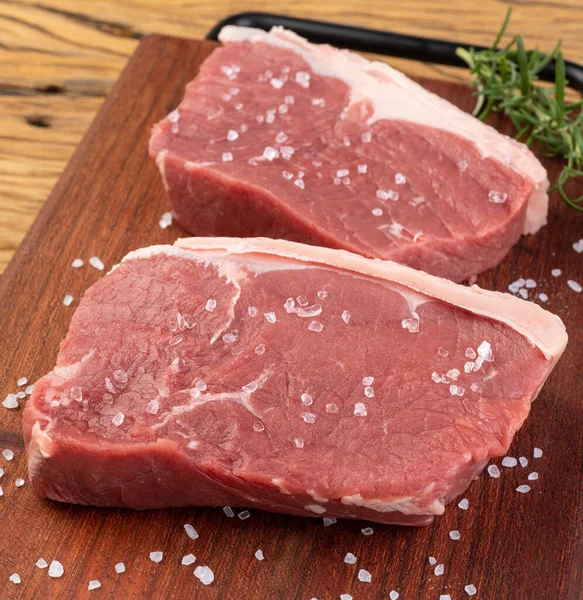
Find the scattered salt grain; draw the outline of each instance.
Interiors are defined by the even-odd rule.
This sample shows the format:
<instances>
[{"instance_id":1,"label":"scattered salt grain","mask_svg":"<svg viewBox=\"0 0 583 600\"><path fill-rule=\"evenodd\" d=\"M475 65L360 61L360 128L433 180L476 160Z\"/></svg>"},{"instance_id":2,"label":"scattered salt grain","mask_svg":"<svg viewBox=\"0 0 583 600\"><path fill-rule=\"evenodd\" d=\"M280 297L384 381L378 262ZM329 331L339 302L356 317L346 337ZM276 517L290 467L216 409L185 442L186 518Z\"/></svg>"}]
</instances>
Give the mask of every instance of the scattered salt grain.
<instances>
[{"instance_id":1,"label":"scattered salt grain","mask_svg":"<svg viewBox=\"0 0 583 600\"><path fill-rule=\"evenodd\" d=\"M372 574L364 569L360 569L358 573L358 579L362 582L370 583L372 580Z\"/></svg>"},{"instance_id":2,"label":"scattered salt grain","mask_svg":"<svg viewBox=\"0 0 583 600\"><path fill-rule=\"evenodd\" d=\"M72 295L68 294L64 296L62 303L66 306L70 306L72 303L74 299Z\"/></svg>"},{"instance_id":3,"label":"scattered salt grain","mask_svg":"<svg viewBox=\"0 0 583 600\"><path fill-rule=\"evenodd\" d=\"M32 385L27 386L24 391L26 395L30 395L33 393L34 389L34 385L30 384Z\"/></svg>"},{"instance_id":4,"label":"scattered salt grain","mask_svg":"<svg viewBox=\"0 0 583 600\"><path fill-rule=\"evenodd\" d=\"M529 492L531 490L530 486L526 485L521 485L516 488L516 490L517 492L522 493L524 494Z\"/></svg>"},{"instance_id":5,"label":"scattered salt grain","mask_svg":"<svg viewBox=\"0 0 583 600\"><path fill-rule=\"evenodd\" d=\"M503 193L493 190L491 190L488 195L488 198L491 203L500 204L501 204L505 203L508 197L507 193Z\"/></svg>"},{"instance_id":6,"label":"scattered salt grain","mask_svg":"<svg viewBox=\"0 0 583 600\"><path fill-rule=\"evenodd\" d=\"M524 288L518 291L519 294L522 299L528 299L528 290L527 290Z\"/></svg>"},{"instance_id":7,"label":"scattered salt grain","mask_svg":"<svg viewBox=\"0 0 583 600\"><path fill-rule=\"evenodd\" d=\"M294 438L294 445L298 448L303 448L304 446L304 440L301 438Z\"/></svg>"},{"instance_id":8,"label":"scattered salt grain","mask_svg":"<svg viewBox=\"0 0 583 600\"><path fill-rule=\"evenodd\" d=\"M303 393L301 396L301 401L305 406L309 406L313 404L313 399L311 395L307 393Z\"/></svg>"},{"instance_id":9,"label":"scattered salt grain","mask_svg":"<svg viewBox=\"0 0 583 600\"><path fill-rule=\"evenodd\" d=\"M532 289L536 287L536 281L532 279L527 279L525 283L525 287L529 289Z\"/></svg>"},{"instance_id":10,"label":"scattered salt grain","mask_svg":"<svg viewBox=\"0 0 583 600\"><path fill-rule=\"evenodd\" d=\"M343 321L347 324L349 323L351 315L350 312L345 310L342 314L341 317Z\"/></svg>"},{"instance_id":11,"label":"scattered salt grain","mask_svg":"<svg viewBox=\"0 0 583 600\"><path fill-rule=\"evenodd\" d=\"M149 557L151 561L155 563L159 563L162 561L163 557L163 552L159 551L152 551L154 552L150 552Z\"/></svg>"},{"instance_id":12,"label":"scattered salt grain","mask_svg":"<svg viewBox=\"0 0 583 600\"><path fill-rule=\"evenodd\" d=\"M0 478L3 477L4 473L4 469L2 468L0 468Z\"/></svg>"},{"instance_id":13,"label":"scattered salt grain","mask_svg":"<svg viewBox=\"0 0 583 600\"><path fill-rule=\"evenodd\" d=\"M265 427L263 423L261 422L254 422L253 425L253 430L256 432L261 432L265 430Z\"/></svg>"},{"instance_id":14,"label":"scattered salt grain","mask_svg":"<svg viewBox=\"0 0 583 600\"><path fill-rule=\"evenodd\" d=\"M472 372L473 368L474 368L475 364L473 361L469 361L464 364L464 371L465 373L469 373Z\"/></svg>"},{"instance_id":15,"label":"scattered salt grain","mask_svg":"<svg viewBox=\"0 0 583 600\"><path fill-rule=\"evenodd\" d=\"M255 558L259 561L263 561L264 559L264 555L261 549L258 549L255 553Z\"/></svg>"},{"instance_id":16,"label":"scattered salt grain","mask_svg":"<svg viewBox=\"0 0 583 600\"><path fill-rule=\"evenodd\" d=\"M222 338L223 342L224 342L228 344L233 343L237 340L238 336L233 333L226 333Z\"/></svg>"},{"instance_id":17,"label":"scattered salt grain","mask_svg":"<svg viewBox=\"0 0 583 600\"><path fill-rule=\"evenodd\" d=\"M224 506L223 509L224 514L229 518L233 518L235 513L234 513L233 509L229 506Z\"/></svg>"},{"instance_id":18,"label":"scattered salt grain","mask_svg":"<svg viewBox=\"0 0 583 600\"><path fill-rule=\"evenodd\" d=\"M451 600L451 596L448 594L441 594L439 600Z\"/></svg>"},{"instance_id":19,"label":"scattered salt grain","mask_svg":"<svg viewBox=\"0 0 583 600\"><path fill-rule=\"evenodd\" d=\"M21 579L18 573L14 573L9 576L9 580L14 584L19 584L21 583Z\"/></svg>"},{"instance_id":20,"label":"scattered salt grain","mask_svg":"<svg viewBox=\"0 0 583 600\"><path fill-rule=\"evenodd\" d=\"M361 133L361 140L363 143L367 143L371 142L372 138L372 136L371 132L367 131Z\"/></svg>"},{"instance_id":21,"label":"scattered salt grain","mask_svg":"<svg viewBox=\"0 0 583 600\"><path fill-rule=\"evenodd\" d=\"M77 258L72 261L71 266L74 268L79 268L83 266L84 262L82 259L78 258Z\"/></svg>"},{"instance_id":22,"label":"scattered salt grain","mask_svg":"<svg viewBox=\"0 0 583 600\"><path fill-rule=\"evenodd\" d=\"M328 294L328 292L324 290L322 290L317 292L317 296L319 299L323 299L327 298Z\"/></svg>"},{"instance_id":23,"label":"scattered salt grain","mask_svg":"<svg viewBox=\"0 0 583 600\"><path fill-rule=\"evenodd\" d=\"M366 407L364 403L359 402L355 404L354 411L354 415L357 416L367 416L367 412Z\"/></svg>"},{"instance_id":24,"label":"scattered salt grain","mask_svg":"<svg viewBox=\"0 0 583 600\"><path fill-rule=\"evenodd\" d=\"M334 403L328 403L330 404L326 404L326 412L334 414L339 412L339 407Z\"/></svg>"},{"instance_id":25,"label":"scattered salt grain","mask_svg":"<svg viewBox=\"0 0 583 600\"><path fill-rule=\"evenodd\" d=\"M372 535L374 532L374 531L371 527L368 527L364 528L360 531L364 534L362 535L368 536Z\"/></svg>"},{"instance_id":26,"label":"scattered salt grain","mask_svg":"<svg viewBox=\"0 0 583 600\"><path fill-rule=\"evenodd\" d=\"M464 498L458 503L458 507L463 510L467 510L469 507L469 503L468 499Z\"/></svg>"},{"instance_id":27,"label":"scattered salt grain","mask_svg":"<svg viewBox=\"0 0 583 600\"><path fill-rule=\"evenodd\" d=\"M48 564L44 558L39 558L35 564L38 568L43 569L47 567L48 565Z\"/></svg>"},{"instance_id":28,"label":"scattered salt grain","mask_svg":"<svg viewBox=\"0 0 583 600\"><path fill-rule=\"evenodd\" d=\"M405 176L401 173L396 173L394 179L396 184L405 184L407 180Z\"/></svg>"},{"instance_id":29,"label":"scattered salt grain","mask_svg":"<svg viewBox=\"0 0 583 600\"><path fill-rule=\"evenodd\" d=\"M523 456L519 458L519 461L520 465L524 468L528 465L528 458L527 460L525 456L524 458Z\"/></svg>"},{"instance_id":30,"label":"scattered salt grain","mask_svg":"<svg viewBox=\"0 0 583 600\"><path fill-rule=\"evenodd\" d=\"M4 495L4 493L2 488L0 485L0 497Z\"/></svg>"},{"instance_id":31,"label":"scattered salt grain","mask_svg":"<svg viewBox=\"0 0 583 600\"><path fill-rule=\"evenodd\" d=\"M119 412L113 417L112 421L112 425L119 426L124 422L125 416L123 413Z\"/></svg>"},{"instance_id":32,"label":"scattered salt grain","mask_svg":"<svg viewBox=\"0 0 583 600\"><path fill-rule=\"evenodd\" d=\"M455 530L453 530L449 532L449 538L455 541L459 540L461 536L459 531Z\"/></svg>"},{"instance_id":33,"label":"scattered salt grain","mask_svg":"<svg viewBox=\"0 0 583 600\"><path fill-rule=\"evenodd\" d=\"M394 590L392 590L389 595L390 600L398 600L399 597L399 593Z\"/></svg>"},{"instance_id":34,"label":"scattered salt grain","mask_svg":"<svg viewBox=\"0 0 583 600\"><path fill-rule=\"evenodd\" d=\"M513 457L507 456L505 457L504 457L501 464L505 467L511 468L515 467L518 463L517 459Z\"/></svg>"},{"instance_id":35,"label":"scattered salt grain","mask_svg":"<svg viewBox=\"0 0 583 600\"><path fill-rule=\"evenodd\" d=\"M533 472L528 475L528 480L531 481L538 480L538 476L539 477L537 472Z\"/></svg>"},{"instance_id":36,"label":"scattered salt grain","mask_svg":"<svg viewBox=\"0 0 583 600\"><path fill-rule=\"evenodd\" d=\"M194 540L198 539L198 534L196 530L193 526L188 523L184 523L184 531L186 531L186 535L192 540Z\"/></svg>"},{"instance_id":37,"label":"scattered salt grain","mask_svg":"<svg viewBox=\"0 0 583 600\"><path fill-rule=\"evenodd\" d=\"M348 594L341 594L340 596L340 600L353 600L353 599L352 595Z\"/></svg>"},{"instance_id":38,"label":"scattered salt grain","mask_svg":"<svg viewBox=\"0 0 583 600\"><path fill-rule=\"evenodd\" d=\"M105 267L104 264L99 257L95 256L94 256L89 259L89 264L93 267L98 270L104 270Z\"/></svg>"},{"instance_id":39,"label":"scattered salt grain","mask_svg":"<svg viewBox=\"0 0 583 600\"><path fill-rule=\"evenodd\" d=\"M539 292L538 297L541 302L548 302L549 299L547 294L545 293L540 293Z\"/></svg>"},{"instance_id":40,"label":"scattered salt grain","mask_svg":"<svg viewBox=\"0 0 583 600\"><path fill-rule=\"evenodd\" d=\"M91 580L88 585L88 589L89 591L100 588L101 586L101 584L99 580Z\"/></svg>"},{"instance_id":41,"label":"scattered salt grain","mask_svg":"<svg viewBox=\"0 0 583 600\"><path fill-rule=\"evenodd\" d=\"M64 570L63 566L59 561L53 560L50 564L48 573L50 577L54 578L58 578L62 576L64 574Z\"/></svg>"},{"instance_id":42,"label":"scattered salt grain","mask_svg":"<svg viewBox=\"0 0 583 600\"><path fill-rule=\"evenodd\" d=\"M350 564L355 564L357 560L356 556L349 552L345 555L344 561L345 563Z\"/></svg>"},{"instance_id":43,"label":"scattered salt grain","mask_svg":"<svg viewBox=\"0 0 583 600\"><path fill-rule=\"evenodd\" d=\"M207 566L198 566L194 571L194 575L205 585L210 585L214 580L214 574L212 570Z\"/></svg>"},{"instance_id":44,"label":"scattered salt grain","mask_svg":"<svg viewBox=\"0 0 583 600\"><path fill-rule=\"evenodd\" d=\"M15 481L15 486L17 487L21 487L25 485L25 480L21 478L17 478Z\"/></svg>"},{"instance_id":45,"label":"scattered salt grain","mask_svg":"<svg viewBox=\"0 0 583 600\"><path fill-rule=\"evenodd\" d=\"M572 245L572 246L575 251L579 253L582 253L583 251L583 238L576 242Z\"/></svg>"},{"instance_id":46,"label":"scattered salt grain","mask_svg":"<svg viewBox=\"0 0 583 600\"><path fill-rule=\"evenodd\" d=\"M172 214L169 212L164 212L158 223L160 227L160 228L165 229L172 225Z\"/></svg>"},{"instance_id":47,"label":"scattered salt grain","mask_svg":"<svg viewBox=\"0 0 583 600\"><path fill-rule=\"evenodd\" d=\"M436 558L432 556L430 556L428 560L429 560L430 565L434 566L437 562Z\"/></svg>"},{"instance_id":48,"label":"scattered salt grain","mask_svg":"<svg viewBox=\"0 0 583 600\"><path fill-rule=\"evenodd\" d=\"M571 289L577 293L580 293L583 289L583 287L577 282L573 280L568 280L567 283L570 289Z\"/></svg>"},{"instance_id":49,"label":"scattered salt grain","mask_svg":"<svg viewBox=\"0 0 583 600\"><path fill-rule=\"evenodd\" d=\"M477 590L475 586L471 584L469 584L464 587L465 592L470 596L472 596L476 594L477 592Z\"/></svg>"},{"instance_id":50,"label":"scattered salt grain","mask_svg":"<svg viewBox=\"0 0 583 600\"><path fill-rule=\"evenodd\" d=\"M293 177L293 173L284 170L283 172L282 170L282 176L287 180L291 180Z\"/></svg>"},{"instance_id":51,"label":"scattered salt grain","mask_svg":"<svg viewBox=\"0 0 583 600\"><path fill-rule=\"evenodd\" d=\"M371 213L375 216L382 216L383 212L384 211L380 208L373 208L371 211Z\"/></svg>"},{"instance_id":52,"label":"scattered salt grain","mask_svg":"<svg viewBox=\"0 0 583 600\"><path fill-rule=\"evenodd\" d=\"M450 394L454 396L457 395L458 391L458 386L454 384L451 384L449 387Z\"/></svg>"},{"instance_id":53,"label":"scattered salt grain","mask_svg":"<svg viewBox=\"0 0 583 600\"><path fill-rule=\"evenodd\" d=\"M17 386L21 387L27 384L28 383L28 379L26 377L22 377L17 380Z\"/></svg>"},{"instance_id":54,"label":"scattered salt grain","mask_svg":"<svg viewBox=\"0 0 583 600\"><path fill-rule=\"evenodd\" d=\"M19 399L24 399L26 396L25 392L21 391L20 391L16 393L16 397Z\"/></svg>"},{"instance_id":55,"label":"scattered salt grain","mask_svg":"<svg viewBox=\"0 0 583 600\"><path fill-rule=\"evenodd\" d=\"M357 169L358 173L363 174L367 173L367 165L365 164L359 164L361 165L357 165Z\"/></svg>"},{"instance_id":56,"label":"scattered salt grain","mask_svg":"<svg viewBox=\"0 0 583 600\"><path fill-rule=\"evenodd\" d=\"M264 317L267 322L272 323L272 324L276 322L276 316L274 312L267 312L269 313L264 313Z\"/></svg>"},{"instance_id":57,"label":"scattered salt grain","mask_svg":"<svg viewBox=\"0 0 583 600\"><path fill-rule=\"evenodd\" d=\"M265 344L260 344L255 347L255 352L257 355L261 355L264 354L266 349Z\"/></svg>"},{"instance_id":58,"label":"scattered salt grain","mask_svg":"<svg viewBox=\"0 0 583 600\"><path fill-rule=\"evenodd\" d=\"M186 555L182 558L181 564L187 566L192 564L196 561L196 557L191 553Z\"/></svg>"},{"instance_id":59,"label":"scattered salt grain","mask_svg":"<svg viewBox=\"0 0 583 600\"><path fill-rule=\"evenodd\" d=\"M294 182L295 185L301 189L303 189L305 188L305 184L303 180L301 179L296 179Z\"/></svg>"},{"instance_id":60,"label":"scattered salt grain","mask_svg":"<svg viewBox=\"0 0 583 600\"><path fill-rule=\"evenodd\" d=\"M363 378L362 383L363 386L371 386L374 382L374 377L370 376L367 376Z\"/></svg>"},{"instance_id":61,"label":"scattered salt grain","mask_svg":"<svg viewBox=\"0 0 583 600\"><path fill-rule=\"evenodd\" d=\"M435 567L434 574L437 576L441 576L444 572L444 566L443 564L439 564Z\"/></svg>"},{"instance_id":62,"label":"scattered salt grain","mask_svg":"<svg viewBox=\"0 0 583 600\"><path fill-rule=\"evenodd\" d=\"M18 408L19 404L18 402L17 395L12 393L9 393L3 401L2 404L5 408L9 409L13 409Z\"/></svg>"},{"instance_id":63,"label":"scattered salt grain","mask_svg":"<svg viewBox=\"0 0 583 600\"><path fill-rule=\"evenodd\" d=\"M489 465L487 470L489 474L492 478L498 478L500 477L500 473L499 469L496 465L492 464L490 465Z\"/></svg>"},{"instance_id":64,"label":"scattered salt grain","mask_svg":"<svg viewBox=\"0 0 583 600\"><path fill-rule=\"evenodd\" d=\"M321 332L323 329L323 324L317 321L312 321L308 326L308 330L316 332Z\"/></svg>"},{"instance_id":65,"label":"scattered salt grain","mask_svg":"<svg viewBox=\"0 0 583 600\"><path fill-rule=\"evenodd\" d=\"M328 527L336 523L337 521L337 519L333 517L324 517L323 519L323 523L324 527Z\"/></svg>"},{"instance_id":66,"label":"scattered salt grain","mask_svg":"<svg viewBox=\"0 0 583 600\"><path fill-rule=\"evenodd\" d=\"M308 303L307 299L302 296L298 296L296 299L298 303L301 307L304 307L308 305Z\"/></svg>"},{"instance_id":67,"label":"scattered salt grain","mask_svg":"<svg viewBox=\"0 0 583 600\"><path fill-rule=\"evenodd\" d=\"M420 321L419 318L406 318L401 321L402 328L407 330L411 333L417 333L419 330L419 325Z\"/></svg>"},{"instance_id":68,"label":"scattered salt grain","mask_svg":"<svg viewBox=\"0 0 583 600\"><path fill-rule=\"evenodd\" d=\"M385 191L381 189L378 189L376 192L376 197L381 200L388 200L388 193Z\"/></svg>"},{"instance_id":69,"label":"scattered salt grain","mask_svg":"<svg viewBox=\"0 0 583 600\"><path fill-rule=\"evenodd\" d=\"M431 376L432 380L436 383L440 383L441 381L441 377L438 373L434 371Z\"/></svg>"},{"instance_id":70,"label":"scattered salt grain","mask_svg":"<svg viewBox=\"0 0 583 600\"><path fill-rule=\"evenodd\" d=\"M543 452L540 448L536 448L535 446L533 453L534 458L540 458L543 456Z\"/></svg>"},{"instance_id":71,"label":"scattered salt grain","mask_svg":"<svg viewBox=\"0 0 583 600\"><path fill-rule=\"evenodd\" d=\"M217 303L215 299L208 299L206 304L205 306L205 310L209 312L213 312L217 305Z\"/></svg>"},{"instance_id":72,"label":"scattered salt grain","mask_svg":"<svg viewBox=\"0 0 583 600\"><path fill-rule=\"evenodd\" d=\"M474 359L477 357L476 351L472 349L474 348L468 347L465 352L465 355L467 358Z\"/></svg>"},{"instance_id":73,"label":"scattered salt grain","mask_svg":"<svg viewBox=\"0 0 583 600\"><path fill-rule=\"evenodd\" d=\"M301 413L300 416L303 420L306 423L311 424L315 423L316 417L316 415L312 413Z\"/></svg>"},{"instance_id":74,"label":"scattered salt grain","mask_svg":"<svg viewBox=\"0 0 583 600\"><path fill-rule=\"evenodd\" d=\"M245 520L249 518L250 516L250 512L247 510L241 512L237 515L240 520Z\"/></svg>"},{"instance_id":75,"label":"scattered salt grain","mask_svg":"<svg viewBox=\"0 0 583 600\"><path fill-rule=\"evenodd\" d=\"M237 131L233 130L229 130L227 134L227 140L230 141L234 141L238 139L239 137L239 135Z\"/></svg>"},{"instance_id":76,"label":"scattered salt grain","mask_svg":"<svg viewBox=\"0 0 583 600\"><path fill-rule=\"evenodd\" d=\"M116 573L120 574L126 571L126 568L124 563L122 562L118 563L114 566Z\"/></svg>"},{"instance_id":77,"label":"scattered salt grain","mask_svg":"<svg viewBox=\"0 0 583 600\"><path fill-rule=\"evenodd\" d=\"M452 369L447 372L446 376L454 381L457 381L459 377L460 373L461 372L457 369Z\"/></svg>"},{"instance_id":78,"label":"scattered salt grain","mask_svg":"<svg viewBox=\"0 0 583 600\"><path fill-rule=\"evenodd\" d=\"M279 156L279 151L272 147L268 146L264 148L263 155L263 156L266 160L271 161L272 161Z\"/></svg>"},{"instance_id":79,"label":"scattered salt grain","mask_svg":"<svg viewBox=\"0 0 583 600\"><path fill-rule=\"evenodd\" d=\"M12 450L8 449L4 449L2 452L2 456L8 461L9 461L13 460L14 454Z\"/></svg>"},{"instance_id":80,"label":"scattered salt grain","mask_svg":"<svg viewBox=\"0 0 583 600\"><path fill-rule=\"evenodd\" d=\"M258 312L256 307L251 306L249 307L248 308L248 314L250 317L254 317L257 315L257 311Z\"/></svg>"}]
</instances>

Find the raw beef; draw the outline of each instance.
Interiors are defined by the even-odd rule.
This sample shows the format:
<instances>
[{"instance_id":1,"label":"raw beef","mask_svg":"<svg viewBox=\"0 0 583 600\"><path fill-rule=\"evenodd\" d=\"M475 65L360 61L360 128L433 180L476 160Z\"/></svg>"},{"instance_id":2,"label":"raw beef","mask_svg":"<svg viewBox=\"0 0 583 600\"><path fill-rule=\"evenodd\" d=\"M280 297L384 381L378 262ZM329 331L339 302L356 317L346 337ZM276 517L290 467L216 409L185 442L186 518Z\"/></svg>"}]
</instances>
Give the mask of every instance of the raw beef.
<instances>
[{"instance_id":1,"label":"raw beef","mask_svg":"<svg viewBox=\"0 0 583 600\"><path fill-rule=\"evenodd\" d=\"M75 313L54 370L36 383L23 417L31 482L40 494L64 502L143 509L187 505L243 506L307 516L344 517L411 525L426 525L479 474L490 457L504 455L540 389L565 347L567 337L561 319L535 305L511 296L458 285L393 263L370 260L350 253L283 241L195 238L178 241L176 246L155 246L130 253L119 266L87 291Z\"/></svg>"},{"instance_id":2,"label":"raw beef","mask_svg":"<svg viewBox=\"0 0 583 600\"><path fill-rule=\"evenodd\" d=\"M384 63L370 62L354 54L329 47L310 44L294 34L277 28L268 33L248 28L226 27L220 35L225 46L214 51L201 67L198 77L187 86L185 98L177 109L154 128L149 150L160 170L176 219L186 230L197 235L264 236L345 249L367 256L393 260L458 282L497 264L523 233L534 233L547 222L546 170L524 145L508 138L425 89Z\"/></svg>"}]
</instances>

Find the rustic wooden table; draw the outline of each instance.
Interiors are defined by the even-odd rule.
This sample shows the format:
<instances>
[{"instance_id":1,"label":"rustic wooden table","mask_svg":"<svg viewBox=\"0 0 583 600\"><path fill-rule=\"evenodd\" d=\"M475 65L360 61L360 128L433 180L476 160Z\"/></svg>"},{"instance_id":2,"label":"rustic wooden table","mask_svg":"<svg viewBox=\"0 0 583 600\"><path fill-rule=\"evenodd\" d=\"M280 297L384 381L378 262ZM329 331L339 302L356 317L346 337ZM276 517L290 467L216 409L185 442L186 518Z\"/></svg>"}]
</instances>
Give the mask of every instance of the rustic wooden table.
<instances>
[{"instance_id":1,"label":"rustic wooden table","mask_svg":"<svg viewBox=\"0 0 583 600\"><path fill-rule=\"evenodd\" d=\"M0 0L0 274L6 266L121 70L143 35L156 32L201 39L216 21L228 15L245 10L265 10L420 35L480 43L491 41L502 20L507 2L484 0L478 3L465 0L410 0L406 2L379 0L358 3L353 0L331 0L324 2L277 0L251 0L243 3L229 0L66 0ZM583 38L581 34L583 7L581 0L517 0L509 32L521 34L544 49L550 49L559 36L563 41L567 58L583 63ZM392 59L394 65L413 74L454 78L464 77L463 71Z\"/></svg>"}]
</instances>

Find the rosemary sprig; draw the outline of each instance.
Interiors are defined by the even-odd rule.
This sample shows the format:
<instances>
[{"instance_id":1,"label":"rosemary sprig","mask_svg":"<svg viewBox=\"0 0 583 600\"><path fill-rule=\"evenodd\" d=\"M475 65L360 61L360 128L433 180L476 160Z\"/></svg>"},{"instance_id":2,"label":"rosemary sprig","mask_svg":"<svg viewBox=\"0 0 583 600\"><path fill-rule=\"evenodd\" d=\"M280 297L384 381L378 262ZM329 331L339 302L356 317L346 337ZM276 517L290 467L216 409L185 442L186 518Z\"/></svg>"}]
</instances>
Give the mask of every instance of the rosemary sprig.
<instances>
[{"instance_id":1,"label":"rosemary sprig","mask_svg":"<svg viewBox=\"0 0 583 600\"><path fill-rule=\"evenodd\" d=\"M564 188L567 182L583 175L583 100L570 103L565 102L565 89L568 83L565 77L565 67L560 40L550 54L542 53L537 49L525 50L522 37L516 36L504 46L499 45L508 25L512 9L509 7L501 28L490 48L478 51L473 48L457 48L457 55L468 64L473 78L472 86L476 89L477 102L473 114L483 121L493 112L504 113L512 122L517 131L516 138L525 142L529 147L537 141L540 152L547 156L564 158L566 162L555 184L548 191L556 190L570 207L583 212L583 195L576 198L569 198ZM543 86L538 83L538 74L554 60L556 73L554 86Z\"/></svg>"}]
</instances>

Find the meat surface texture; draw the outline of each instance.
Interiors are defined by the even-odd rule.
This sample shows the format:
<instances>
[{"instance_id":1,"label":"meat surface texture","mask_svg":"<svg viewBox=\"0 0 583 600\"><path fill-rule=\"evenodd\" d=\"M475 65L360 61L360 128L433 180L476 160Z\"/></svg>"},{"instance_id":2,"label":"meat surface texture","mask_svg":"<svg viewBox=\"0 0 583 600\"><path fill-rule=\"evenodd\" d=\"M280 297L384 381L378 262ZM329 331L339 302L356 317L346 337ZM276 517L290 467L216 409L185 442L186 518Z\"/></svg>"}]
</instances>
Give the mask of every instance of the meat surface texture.
<instances>
[{"instance_id":1,"label":"meat surface texture","mask_svg":"<svg viewBox=\"0 0 583 600\"><path fill-rule=\"evenodd\" d=\"M566 346L567 337L561 319L537 306L508 295L461 286L394 263L371 260L348 252L268 239L191 238L178 241L175 246L156 246L135 251L86 292L72 319L54 370L37 382L23 414L30 478L39 494L63 502L142 509L189 505L242 506L306 516L342 517L408 525L425 525L444 512L444 505L465 490L491 457L505 454L539 390Z\"/></svg>"},{"instance_id":2,"label":"meat surface texture","mask_svg":"<svg viewBox=\"0 0 583 600\"><path fill-rule=\"evenodd\" d=\"M547 222L547 173L527 147L501 134L428 91L388 65L327 46L313 45L288 31L277 28L268 33L254 29L227 27L220 33L223 44L203 64L197 77L188 85L182 104L154 128L149 150L158 165L177 221L195 235L264 236L347 250L367 256L391 260L459 282L498 264L522 233L534 233Z\"/></svg>"}]
</instances>

